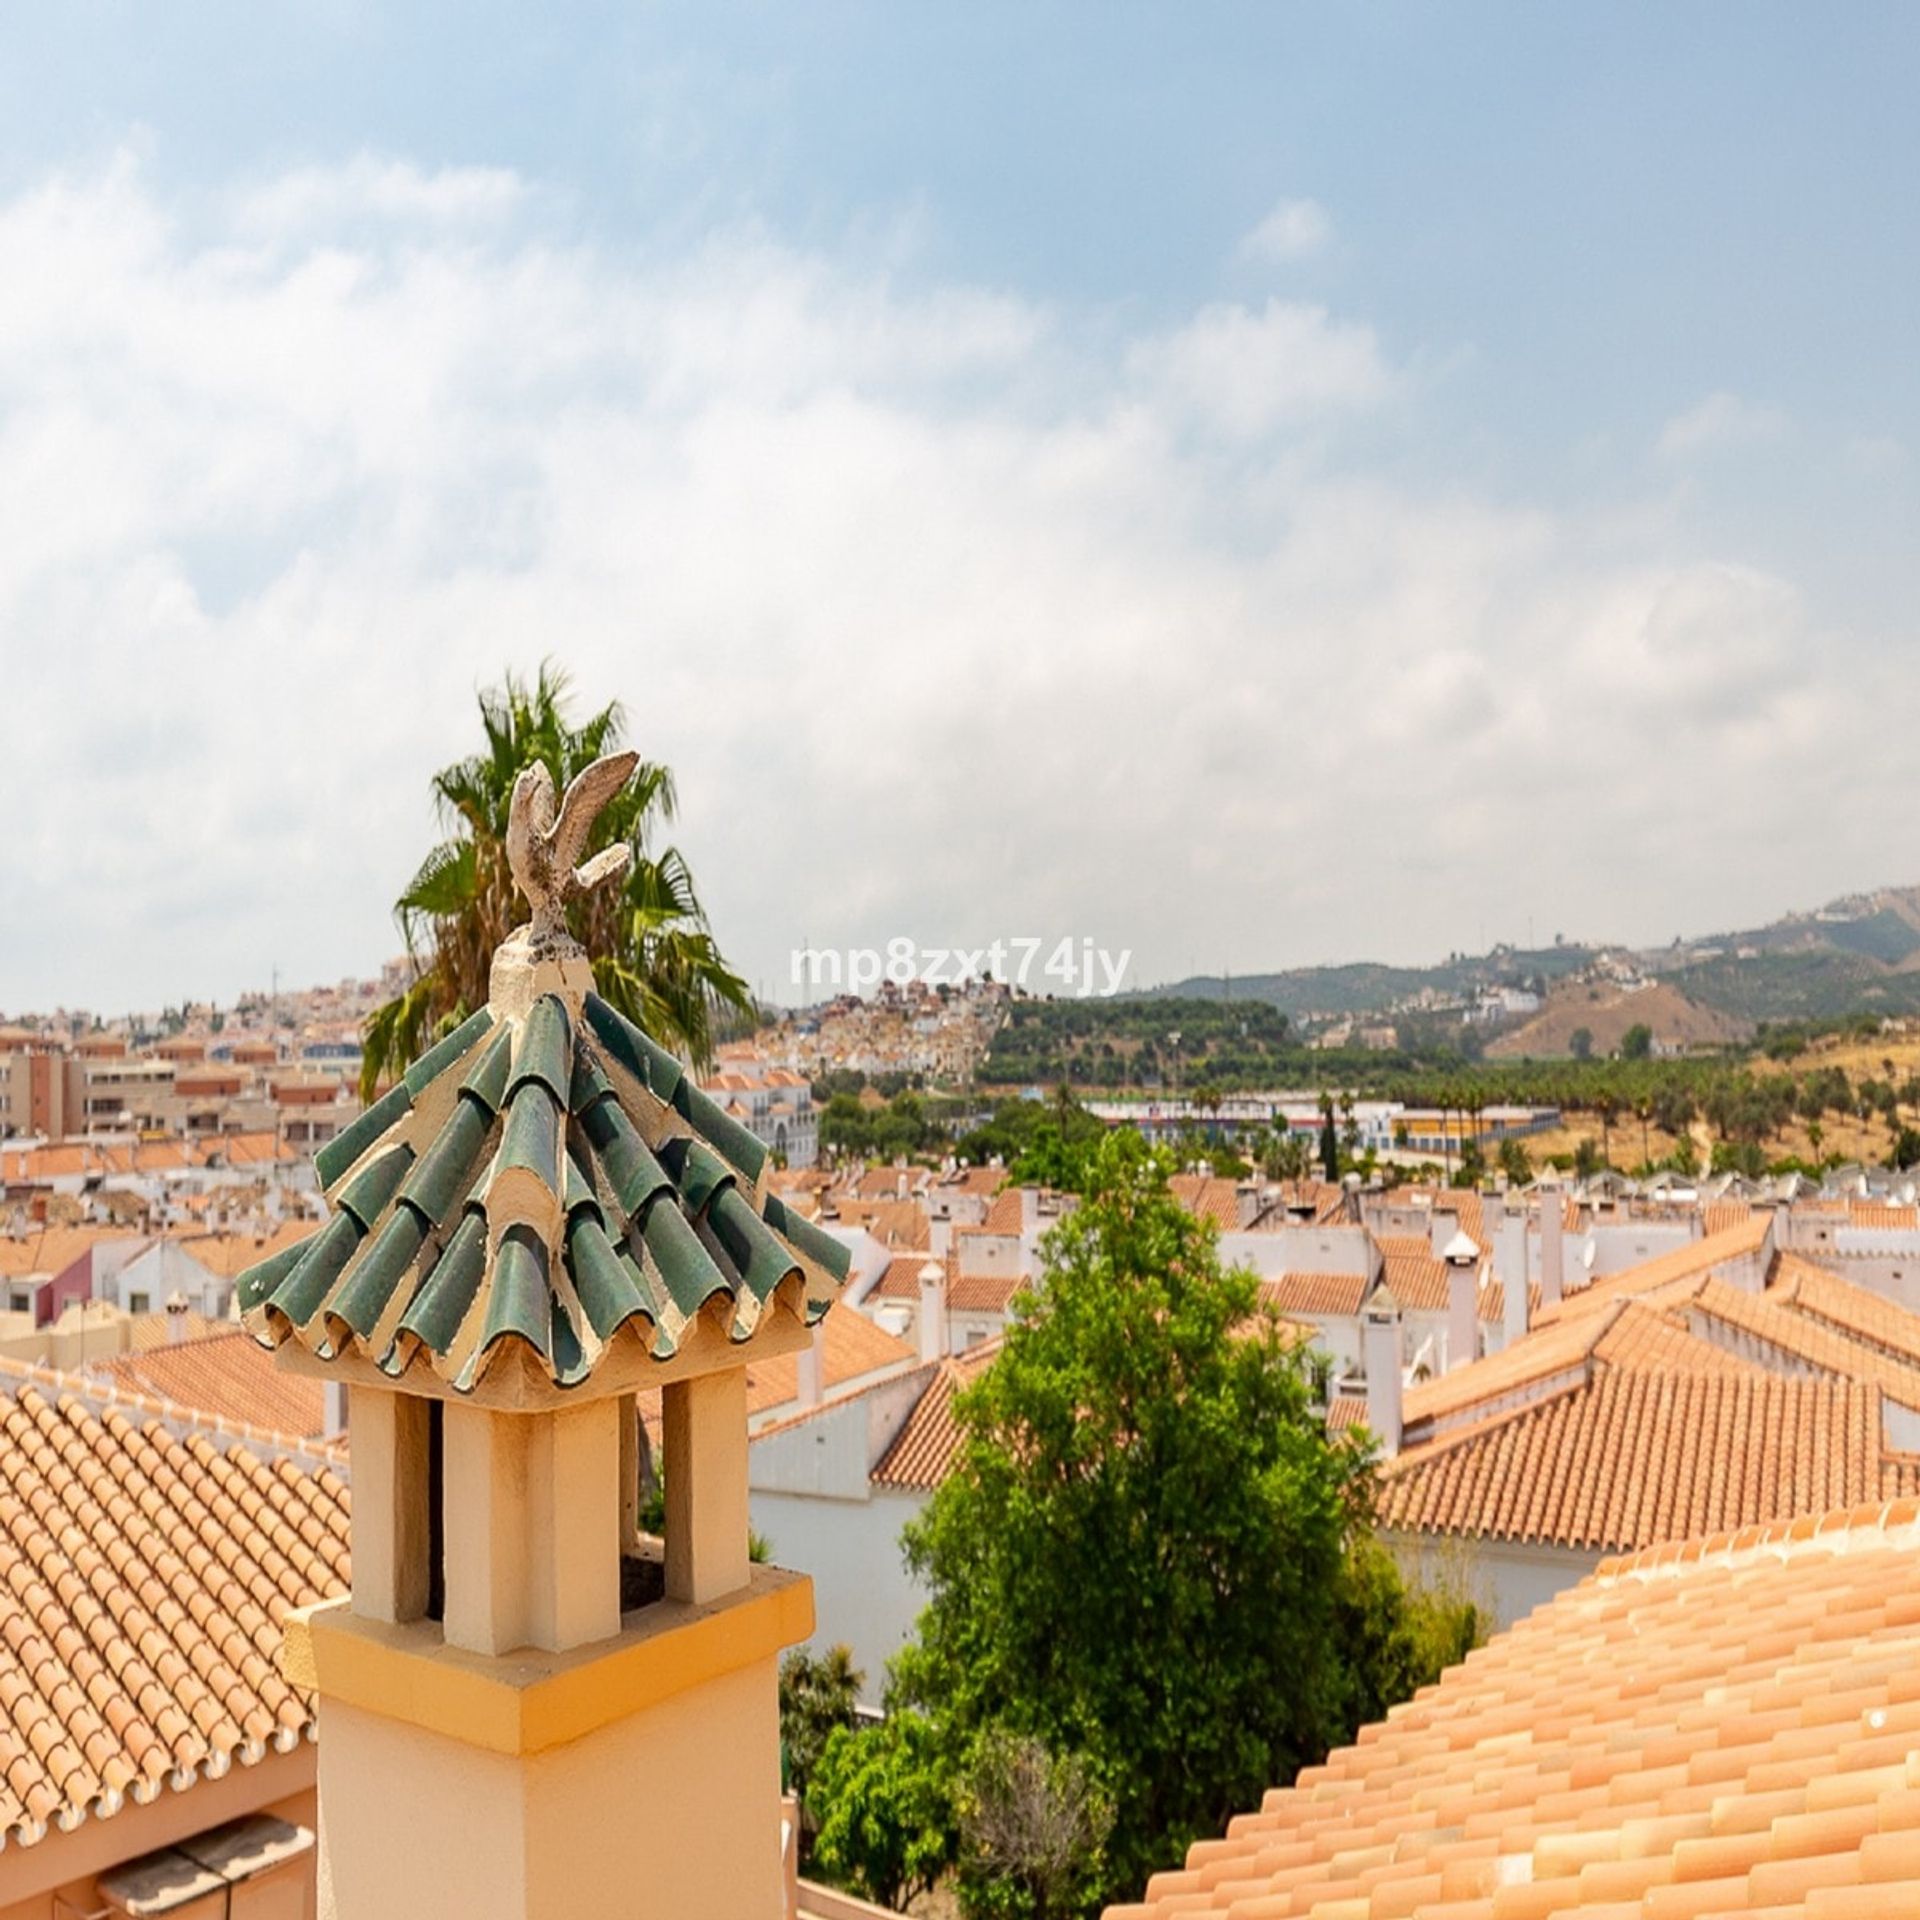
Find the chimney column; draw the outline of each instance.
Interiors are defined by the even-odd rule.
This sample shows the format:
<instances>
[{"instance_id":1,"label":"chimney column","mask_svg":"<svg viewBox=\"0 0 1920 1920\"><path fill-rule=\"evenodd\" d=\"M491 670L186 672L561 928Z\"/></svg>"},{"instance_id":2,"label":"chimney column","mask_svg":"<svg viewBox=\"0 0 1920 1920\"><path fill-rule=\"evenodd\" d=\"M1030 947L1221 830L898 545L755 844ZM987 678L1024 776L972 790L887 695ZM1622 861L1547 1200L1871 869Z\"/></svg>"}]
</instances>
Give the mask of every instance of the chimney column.
<instances>
[{"instance_id":1,"label":"chimney column","mask_svg":"<svg viewBox=\"0 0 1920 1920\"><path fill-rule=\"evenodd\" d=\"M1383 1454L1390 1457L1399 1451L1402 1435L1402 1399L1403 1389L1400 1311L1389 1295L1375 1294L1375 1304L1369 1306L1363 1320L1363 1356L1366 1377L1367 1423Z\"/></svg>"},{"instance_id":2,"label":"chimney column","mask_svg":"<svg viewBox=\"0 0 1920 1920\"><path fill-rule=\"evenodd\" d=\"M1564 1289L1564 1245L1562 1197L1558 1187L1549 1186L1541 1189L1540 1200L1541 1267L1540 1277L1543 1308L1556 1303L1562 1298Z\"/></svg>"},{"instance_id":3,"label":"chimney column","mask_svg":"<svg viewBox=\"0 0 1920 1920\"><path fill-rule=\"evenodd\" d=\"M930 1260L921 1267L919 1275L920 1296L918 1326L920 1356L923 1363L938 1361L946 1356L948 1349L946 1290L946 1270L943 1262Z\"/></svg>"}]
</instances>

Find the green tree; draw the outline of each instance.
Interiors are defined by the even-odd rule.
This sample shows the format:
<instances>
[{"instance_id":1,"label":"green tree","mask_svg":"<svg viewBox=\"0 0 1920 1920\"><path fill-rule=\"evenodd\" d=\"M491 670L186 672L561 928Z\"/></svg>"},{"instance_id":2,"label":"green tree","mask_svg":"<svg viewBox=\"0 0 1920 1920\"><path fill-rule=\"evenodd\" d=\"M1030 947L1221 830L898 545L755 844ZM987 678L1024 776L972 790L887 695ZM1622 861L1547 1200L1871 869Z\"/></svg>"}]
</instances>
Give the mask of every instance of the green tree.
<instances>
[{"instance_id":1,"label":"green tree","mask_svg":"<svg viewBox=\"0 0 1920 1920\"><path fill-rule=\"evenodd\" d=\"M895 1712L877 1728L838 1728L829 1735L814 1772L813 1794L821 1816L812 1858L826 1877L869 1900L901 1911L914 1896L930 1890L955 1862L958 1846L956 1811L958 1769L931 1720L914 1712Z\"/></svg>"},{"instance_id":2,"label":"green tree","mask_svg":"<svg viewBox=\"0 0 1920 1920\"><path fill-rule=\"evenodd\" d=\"M1371 1648L1393 1644L1404 1593L1357 1595L1350 1568L1369 1527L1370 1459L1358 1445L1328 1438L1314 1413L1307 1355L1260 1306L1253 1275L1220 1267L1213 1230L1178 1206L1166 1188L1167 1163L1128 1131L1101 1143L1082 1204L1045 1244L1046 1286L1018 1303L999 1359L955 1404L963 1439L957 1468L905 1534L908 1562L932 1593L919 1636L894 1665L895 1696L938 1722L947 1753L964 1753L992 1727L1039 1740L1051 1754L1081 1753L1117 1814L1099 1893L1137 1892L1147 1874L1353 1730L1358 1707L1396 1693L1407 1670L1370 1667ZM1354 1634L1348 1605L1387 1610L1378 1633Z\"/></svg>"},{"instance_id":3,"label":"green tree","mask_svg":"<svg viewBox=\"0 0 1920 1920\"><path fill-rule=\"evenodd\" d=\"M1341 1176L1340 1146L1335 1121L1333 1100L1329 1097L1323 1097L1321 1102L1322 1122L1319 1138L1319 1151L1323 1176L1329 1182L1338 1182Z\"/></svg>"},{"instance_id":4,"label":"green tree","mask_svg":"<svg viewBox=\"0 0 1920 1920\"><path fill-rule=\"evenodd\" d=\"M1651 1057L1653 1045L1653 1035L1650 1027L1644 1023L1635 1023L1628 1028L1622 1037L1619 1050L1621 1059L1629 1061L1644 1061Z\"/></svg>"},{"instance_id":5,"label":"green tree","mask_svg":"<svg viewBox=\"0 0 1920 1920\"><path fill-rule=\"evenodd\" d=\"M483 749L435 773L430 785L446 837L428 853L394 907L415 970L411 984L368 1016L363 1039L361 1097L370 1099L382 1077L397 1072L486 1001L492 952L526 915L510 873L505 842L513 785L522 769L543 763L561 793L580 771L621 744L625 715L611 702L576 725L569 716L568 681L559 669L543 664L531 685L509 672L502 687L479 694ZM676 847L655 845L659 828L674 819L676 800L671 772L663 764L641 761L627 785L602 811L586 847L589 855L624 842L633 855L623 882L583 896L568 910L572 930L592 956L597 991L661 1042L703 1062L710 1054L716 1017L722 1009L748 1010L751 1002L745 983L725 962L712 938L686 862Z\"/></svg>"},{"instance_id":6,"label":"green tree","mask_svg":"<svg viewBox=\"0 0 1920 1920\"><path fill-rule=\"evenodd\" d=\"M1499 1168L1512 1186L1524 1186L1532 1181L1533 1169L1527 1148L1519 1139L1511 1136L1501 1140L1498 1158Z\"/></svg>"},{"instance_id":7,"label":"green tree","mask_svg":"<svg viewBox=\"0 0 1920 1920\"><path fill-rule=\"evenodd\" d=\"M1569 1049L1574 1059L1583 1061L1591 1058L1594 1044L1593 1035L1589 1028L1582 1026L1574 1030L1569 1039Z\"/></svg>"},{"instance_id":8,"label":"green tree","mask_svg":"<svg viewBox=\"0 0 1920 1920\"><path fill-rule=\"evenodd\" d=\"M816 1823L808 1789L825 1747L834 1730L855 1726L855 1709L864 1678L846 1645L835 1645L817 1657L804 1648L791 1649L783 1658L779 1669L778 1690L782 1753L788 1785L799 1801L802 1856L810 1854Z\"/></svg>"}]
</instances>

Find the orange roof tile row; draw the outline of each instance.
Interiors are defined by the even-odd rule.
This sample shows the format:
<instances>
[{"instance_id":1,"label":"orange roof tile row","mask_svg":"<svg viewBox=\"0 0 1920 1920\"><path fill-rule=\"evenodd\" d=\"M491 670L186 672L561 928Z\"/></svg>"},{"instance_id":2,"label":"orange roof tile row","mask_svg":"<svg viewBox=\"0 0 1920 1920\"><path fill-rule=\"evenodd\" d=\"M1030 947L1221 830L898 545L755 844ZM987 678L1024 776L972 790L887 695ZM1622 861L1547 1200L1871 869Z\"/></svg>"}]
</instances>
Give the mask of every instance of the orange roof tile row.
<instances>
[{"instance_id":1,"label":"orange roof tile row","mask_svg":"<svg viewBox=\"0 0 1920 1920\"><path fill-rule=\"evenodd\" d=\"M275 1660L288 1610L348 1590L347 1489L330 1470L307 1475L282 1460L268 1467L243 1451L222 1453L204 1436L181 1440L159 1426L136 1426L117 1411L97 1419L74 1400L55 1401L30 1386L0 1400L0 1836L30 1846L49 1829L120 1808L289 1747L312 1728L311 1705L280 1680Z\"/></svg>"},{"instance_id":2,"label":"orange roof tile row","mask_svg":"<svg viewBox=\"0 0 1920 1920\"><path fill-rule=\"evenodd\" d=\"M1713 1278L1704 1283L1687 1307L1688 1321L1697 1327L1713 1323L1735 1330L1787 1357L1829 1374L1871 1383L1901 1405L1920 1409L1920 1366L1853 1339L1827 1323L1779 1302L1772 1292L1752 1294Z\"/></svg>"},{"instance_id":3,"label":"orange roof tile row","mask_svg":"<svg viewBox=\"0 0 1920 1920\"><path fill-rule=\"evenodd\" d=\"M1767 1295L1894 1357L1920 1365L1920 1315L1884 1296L1835 1275L1796 1254L1783 1253L1777 1258Z\"/></svg>"},{"instance_id":4,"label":"orange roof tile row","mask_svg":"<svg viewBox=\"0 0 1920 1920\"><path fill-rule=\"evenodd\" d=\"M1333 1316L1353 1316L1359 1314L1370 1282L1365 1274L1289 1272L1276 1279L1261 1282L1260 1291L1262 1301L1284 1315Z\"/></svg>"},{"instance_id":5,"label":"orange roof tile row","mask_svg":"<svg viewBox=\"0 0 1920 1920\"><path fill-rule=\"evenodd\" d=\"M94 1363L93 1371L123 1387L221 1419L240 1422L293 1437L317 1436L325 1425L323 1382L276 1367L272 1354L238 1329L152 1348Z\"/></svg>"},{"instance_id":6,"label":"orange roof tile row","mask_svg":"<svg viewBox=\"0 0 1920 1920\"><path fill-rule=\"evenodd\" d=\"M1234 1181L1217 1176L1183 1173L1171 1177L1168 1183L1170 1191L1179 1204L1198 1217L1211 1222L1222 1231L1236 1231L1241 1223L1238 1191Z\"/></svg>"},{"instance_id":7,"label":"orange roof tile row","mask_svg":"<svg viewBox=\"0 0 1920 1920\"><path fill-rule=\"evenodd\" d=\"M1189 1852L1184 1869L1155 1876L1142 1903L1109 1909L1108 1920L1233 1916L1241 1920L1734 1920L1893 1920L1920 1912L1920 1596L1914 1584L1920 1501L1909 1500L1608 1563L1344 1747Z\"/></svg>"},{"instance_id":8,"label":"orange roof tile row","mask_svg":"<svg viewBox=\"0 0 1920 1920\"><path fill-rule=\"evenodd\" d=\"M998 1354L1001 1342L994 1338L961 1355L949 1357L930 1369L928 1384L905 1423L869 1473L872 1485L907 1490L929 1490L939 1485L952 1469L960 1450L961 1432L953 1413L954 1395L974 1382Z\"/></svg>"},{"instance_id":9,"label":"orange roof tile row","mask_svg":"<svg viewBox=\"0 0 1920 1920\"><path fill-rule=\"evenodd\" d=\"M1485 1424L1404 1452L1382 1467L1378 1507L1382 1524L1406 1532L1452 1533L1586 1549L1618 1549L1920 1492L1920 1463L1884 1451L1879 1393L1862 1384L1748 1372L1609 1372Z\"/></svg>"},{"instance_id":10,"label":"orange roof tile row","mask_svg":"<svg viewBox=\"0 0 1920 1920\"><path fill-rule=\"evenodd\" d=\"M1626 1270L1598 1279L1542 1309L1541 1320L1548 1323L1576 1318L1601 1309L1622 1298L1645 1294L1679 1281L1705 1276L1718 1266L1756 1254L1765 1246L1774 1226L1771 1212L1760 1212L1733 1226L1693 1241Z\"/></svg>"}]
</instances>

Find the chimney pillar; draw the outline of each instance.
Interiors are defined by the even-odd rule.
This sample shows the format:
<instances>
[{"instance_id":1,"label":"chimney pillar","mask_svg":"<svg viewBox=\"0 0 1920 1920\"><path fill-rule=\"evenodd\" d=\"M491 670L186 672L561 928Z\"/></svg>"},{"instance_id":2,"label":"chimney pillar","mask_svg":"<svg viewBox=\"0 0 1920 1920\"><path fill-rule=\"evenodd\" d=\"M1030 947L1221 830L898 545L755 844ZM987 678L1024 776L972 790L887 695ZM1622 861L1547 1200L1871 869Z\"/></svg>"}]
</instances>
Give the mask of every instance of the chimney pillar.
<instances>
[{"instance_id":1,"label":"chimney pillar","mask_svg":"<svg viewBox=\"0 0 1920 1920\"><path fill-rule=\"evenodd\" d=\"M1448 1272L1447 1343L1446 1371L1452 1372L1478 1358L1478 1303L1480 1250L1471 1237L1461 1230L1448 1242L1442 1253Z\"/></svg>"},{"instance_id":2,"label":"chimney pillar","mask_svg":"<svg viewBox=\"0 0 1920 1920\"><path fill-rule=\"evenodd\" d=\"M1542 1308L1558 1302L1562 1298L1564 1289L1564 1244L1562 1195L1557 1187L1547 1186L1540 1191L1541 1277Z\"/></svg>"},{"instance_id":3,"label":"chimney pillar","mask_svg":"<svg viewBox=\"0 0 1920 1920\"><path fill-rule=\"evenodd\" d=\"M810 1342L796 1356L796 1395L798 1406L805 1410L817 1407L822 1399L824 1376L824 1342L825 1326L823 1321L814 1328Z\"/></svg>"},{"instance_id":4,"label":"chimney pillar","mask_svg":"<svg viewBox=\"0 0 1920 1920\"><path fill-rule=\"evenodd\" d=\"M920 1300L918 1318L920 1356L923 1363L937 1361L945 1357L948 1350L948 1338L945 1264L930 1259L921 1269L919 1275Z\"/></svg>"},{"instance_id":5,"label":"chimney pillar","mask_svg":"<svg viewBox=\"0 0 1920 1920\"><path fill-rule=\"evenodd\" d=\"M1382 1290L1365 1312L1363 1327L1363 1357L1366 1377L1367 1423L1384 1456L1392 1456L1400 1450L1403 1422L1402 1403L1403 1387L1400 1314L1397 1304Z\"/></svg>"}]
</instances>

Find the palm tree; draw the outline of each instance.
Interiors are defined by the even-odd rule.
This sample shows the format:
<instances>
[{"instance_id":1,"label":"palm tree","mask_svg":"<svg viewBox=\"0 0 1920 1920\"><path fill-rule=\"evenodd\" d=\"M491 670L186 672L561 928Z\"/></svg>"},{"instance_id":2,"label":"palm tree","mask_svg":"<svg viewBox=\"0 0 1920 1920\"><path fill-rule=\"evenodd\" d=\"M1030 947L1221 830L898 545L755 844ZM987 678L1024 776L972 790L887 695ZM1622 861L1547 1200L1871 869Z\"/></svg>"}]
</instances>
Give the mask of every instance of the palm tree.
<instances>
[{"instance_id":1,"label":"palm tree","mask_svg":"<svg viewBox=\"0 0 1920 1920\"><path fill-rule=\"evenodd\" d=\"M581 770L617 746L625 729L621 706L611 702L575 726L568 715L568 677L544 663L531 685L509 672L502 687L477 696L485 748L432 777L436 809L448 836L428 853L394 907L415 972L406 989L371 1013L365 1025L360 1087L363 1100L486 1001L493 951L526 915L508 867L506 836L513 785L522 768L543 763L561 792ZM703 1064L711 1056L715 1016L722 1008L751 1009L746 983L726 964L710 933L687 865L676 847L654 848L657 826L675 818L676 799L671 771L644 760L599 817L587 846L589 854L623 841L633 854L623 883L582 897L569 909L570 928L592 956L596 989L660 1042Z\"/></svg>"}]
</instances>

